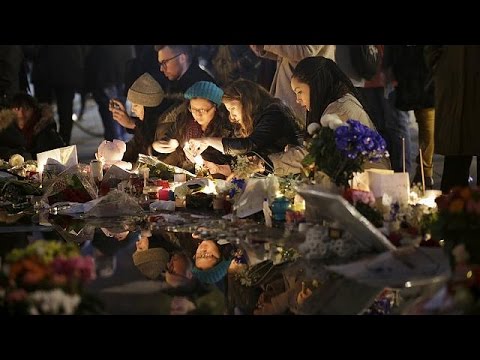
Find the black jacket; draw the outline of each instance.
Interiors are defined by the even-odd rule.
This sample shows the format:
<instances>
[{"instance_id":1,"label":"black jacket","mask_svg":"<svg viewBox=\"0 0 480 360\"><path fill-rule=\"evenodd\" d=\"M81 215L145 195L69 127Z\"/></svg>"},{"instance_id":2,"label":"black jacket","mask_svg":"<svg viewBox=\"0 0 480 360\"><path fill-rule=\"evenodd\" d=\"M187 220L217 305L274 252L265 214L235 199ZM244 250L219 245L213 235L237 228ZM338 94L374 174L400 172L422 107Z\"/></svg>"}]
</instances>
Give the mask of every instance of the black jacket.
<instances>
[{"instance_id":1,"label":"black jacket","mask_svg":"<svg viewBox=\"0 0 480 360\"><path fill-rule=\"evenodd\" d=\"M0 111L0 158L8 161L11 156L15 154L20 154L26 159L31 159L30 155L26 149L26 144L25 140L21 131L18 127L15 122L16 116L12 110L5 109Z\"/></svg>"},{"instance_id":2,"label":"black jacket","mask_svg":"<svg viewBox=\"0 0 480 360\"><path fill-rule=\"evenodd\" d=\"M285 111L284 105L273 103L254 116L253 127L253 131L251 135L245 138L223 138L222 141L225 153L231 155L244 155L251 152L255 152L265 158L270 154L284 151L286 145L290 144L295 145L300 145L298 128L295 124L295 119Z\"/></svg>"},{"instance_id":3,"label":"black jacket","mask_svg":"<svg viewBox=\"0 0 480 360\"><path fill-rule=\"evenodd\" d=\"M27 149L31 154L34 159L38 153L62 147L66 146L65 143L57 131L57 126L53 117L53 113L50 106L46 104L42 104L40 110L41 114L39 119L33 128L31 141L27 143Z\"/></svg>"},{"instance_id":4,"label":"black jacket","mask_svg":"<svg viewBox=\"0 0 480 360\"><path fill-rule=\"evenodd\" d=\"M170 96L165 98L160 105L154 108L145 107L145 116L143 121L136 118L135 122L136 126L134 130L134 137L126 144L127 146L126 151L123 157L123 161L133 162L137 161L139 154L153 155L152 143L156 139L162 139L172 124L169 119L175 117L171 115L179 111L178 109L184 102L183 97Z\"/></svg>"},{"instance_id":5,"label":"black jacket","mask_svg":"<svg viewBox=\"0 0 480 360\"><path fill-rule=\"evenodd\" d=\"M399 45L397 46L385 46L385 52L387 59L390 63L394 75L398 83L396 90L396 108L406 111L428 108L434 107L434 86L431 72L428 70L424 56L424 45Z\"/></svg>"},{"instance_id":6,"label":"black jacket","mask_svg":"<svg viewBox=\"0 0 480 360\"><path fill-rule=\"evenodd\" d=\"M183 95L187 89L191 87L195 83L201 81L209 81L215 83L215 81L208 73L201 69L196 61L193 61L188 69L185 73L180 79L173 81L168 82L166 92L170 94L176 94L180 93Z\"/></svg>"}]
</instances>

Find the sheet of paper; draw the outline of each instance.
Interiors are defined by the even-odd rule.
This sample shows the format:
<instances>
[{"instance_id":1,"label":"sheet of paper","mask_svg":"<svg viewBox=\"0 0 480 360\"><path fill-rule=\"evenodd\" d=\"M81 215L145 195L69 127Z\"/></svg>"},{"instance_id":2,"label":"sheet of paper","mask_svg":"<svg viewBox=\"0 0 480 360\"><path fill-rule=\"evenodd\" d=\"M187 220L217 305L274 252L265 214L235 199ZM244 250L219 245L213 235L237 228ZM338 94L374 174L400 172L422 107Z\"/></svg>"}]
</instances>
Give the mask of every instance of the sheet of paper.
<instances>
[{"instance_id":1,"label":"sheet of paper","mask_svg":"<svg viewBox=\"0 0 480 360\"><path fill-rule=\"evenodd\" d=\"M37 154L37 160L38 164L37 167L39 172L43 172L43 168L49 159L53 160L58 163L64 166L64 169L67 169L73 166L78 164L78 160L77 151L76 145L72 145L65 147L59 148L43 152Z\"/></svg>"},{"instance_id":2,"label":"sheet of paper","mask_svg":"<svg viewBox=\"0 0 480 360\"><path fill-rule=\"evenodd\" d=\"M369 184L370 190L376 198L381 198L384 194L388 194L393 200L404 204L408 203L410 187L410 179L408 173L383 173L367 170L369 177Z\"/></svg>"},{"instance_id":3,"label":"sheet of paper","mask_svg":"<svg viewBox=\"0 0 480 360\"><path fill-rule=\"evenodd\" d=\"M263 204L264 198L268 197L266 183L266 179L261 178L259 179L251 178L246 181L245 188L243 192L240 197L234 205L234 210L236 210L236 214L239 218L243 218L259 212L263 210Z\"/></svg>"},{"instance_id":4,"label":"sheet of paper","mask_svg":"<svg viewBox=\"0 0 480 360\"><path fill-rule=\"evenodd\" d=\"M347 264L328 266L327 269L364 284L372 286L395 287L408 287L428 284L434 282L446 280L450 275L450 269L448 260L445 255L443 249L439 248L429 248L421 247L410 253L399 255L395 255L390 251L382 253L374 257L371 257Z\"/></svg>"}]
</instances>

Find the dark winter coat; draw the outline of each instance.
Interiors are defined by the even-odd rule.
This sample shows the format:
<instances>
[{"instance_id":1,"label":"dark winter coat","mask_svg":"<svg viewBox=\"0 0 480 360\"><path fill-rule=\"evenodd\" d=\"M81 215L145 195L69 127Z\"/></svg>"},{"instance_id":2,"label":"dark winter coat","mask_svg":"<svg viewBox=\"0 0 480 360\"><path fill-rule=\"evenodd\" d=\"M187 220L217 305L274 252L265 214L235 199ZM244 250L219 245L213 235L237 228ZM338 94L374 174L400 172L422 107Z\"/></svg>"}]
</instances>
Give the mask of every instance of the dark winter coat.
<instances>
[{"instance_id":1,"label":"dark winter coat","mask_svg":"<svg viewBox=\"0 0 480 360\"><path fill-rule=\"evenodd\" d=\"M135 121L136 126L134 130L134 136L127 144L126 151L123 158L124 161L133 162L137 161L139 154L153 155L152 144L154 140L164 137L166 133L172 125L177 114L182 111L181 106L185 107L183 96L169 96L164 99L160 105L154 108L145 107L145 114L143 122L137 118Z\"/></svg>"},{"instance_id":2,"label":"dark winter coat","mask_svg":"<svg viewBox=\"0 0 480 360\"><path fill-rule=\"evenodd\" d=\"M5 109L0 111L0 158L8 161L11 156L15 154L20 154L26 159L31 159L30 153L27 152L26 147L26 143L21 131L16 124L16 114L11 110Z\"/></svg>"},{"instance_id":3,"label":"dark winter coat","mask_svg":"<svg viewBox=\"0 0 480 360\"><path fill-rule=\"evenodd\" d=\"M392 71L398 83L396 90L396 107L401 110L405 111L432 108L434 105L434 85L431 73L427 67L424 55L424 45L397 45L395 46L385 46L385 57L390 56Z\"/></svg>"},{"instance_id":4,"label":"dark winter coat","mask_svg":"<svg viewBox=\"0 0 480 360\"><path fill-rule=\"evenodd\" d=\"M33 125L30 129L22 131L26 139L26 145L27 149L31 154L34 159L38 153L46 151L66 146L65 143L57 131L57 126L53 116L53 112L50 106L46 104L40 106L39 120L35 120Z\"/></svg>"},{"instance_id":5,"label":"dark winter coat","mask_svg":"<svg viewBox=\"0 0 480 360\"><path fill-rule=\"evenodd\" d=\"M207 81L215 83L215 80L206 72L200 68L197 61L193 61L189 68L181 78L177 80L173 81L169 81L167 85L166 92L170 94L182 94L195 83L199 81Z\"/></svg>"},{"instance_id":6,"label":"dark winter coat","mask_svg":"<svg viewBox=\"0 0 480 360\"><path fill-rule=\"evenodd\" d=\"M225 154L234 155L244 155L251 152L255 152L265 158L270 154L284 151L286 145L300 145L299 138L299 130L295 123L295 119L285 111L284 105L273 103L254 116L253 123L253 131L248 137L242 138L226 138L222 139Z\"/></svg>"},{"instance_id":7,"label":"dark winter coat","mask_svg":"<svg viewBox=\"0 0 480 360\"><path fill-rule=\"evenodd\" d=\"M480 142L477 137L480 132L480 123L479 119L480 109L480 45L453 45L439 48L438 46L426 46L427 62L433 70L433 75L435 83L435 152L444 155L480 155Z\"/></svg>"}]
</instances>

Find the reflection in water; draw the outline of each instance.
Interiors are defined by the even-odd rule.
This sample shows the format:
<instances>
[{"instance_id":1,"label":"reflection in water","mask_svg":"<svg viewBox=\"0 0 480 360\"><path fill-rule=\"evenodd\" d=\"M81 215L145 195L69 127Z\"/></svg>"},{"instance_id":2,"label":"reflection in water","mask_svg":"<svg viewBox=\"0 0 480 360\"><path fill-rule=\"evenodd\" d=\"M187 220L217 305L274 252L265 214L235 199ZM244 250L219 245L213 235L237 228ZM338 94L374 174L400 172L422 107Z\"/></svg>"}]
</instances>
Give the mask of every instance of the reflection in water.
<instances>
[{"instance_id":1,"label":"reflection in water","mask_svg":"<svg viewBox=\"0 0 480 360\"><path fill-rule=\"evenodd\" d=\"M187 213L178 212L174 214L158 214L154 216L107 219L82 219L65 216L52 216L50 220L63 240L78 247L83 255L92 255L95 260L97 279L92 282L89 288L101 297L106 304L106 312L116 314L248 314L256 315L279 314L379 314L395 310L397 296L385 290L385 286L368 286L329 271L325 268L325 261L312 258L302 258L298 251L300 244L304 243L305 234L289 231L282 228L267 228L251 220L230 221L197 217Z\"/></svg>"}]
</instances>

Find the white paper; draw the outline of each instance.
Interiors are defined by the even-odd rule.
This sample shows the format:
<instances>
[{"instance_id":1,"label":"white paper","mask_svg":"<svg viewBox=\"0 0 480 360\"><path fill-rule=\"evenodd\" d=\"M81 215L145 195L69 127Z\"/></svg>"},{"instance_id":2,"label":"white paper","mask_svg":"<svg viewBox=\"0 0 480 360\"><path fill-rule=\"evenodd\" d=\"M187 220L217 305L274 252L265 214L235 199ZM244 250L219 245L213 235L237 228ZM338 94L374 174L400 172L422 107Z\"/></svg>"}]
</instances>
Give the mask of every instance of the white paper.
<instances>
[{"instance_id":1,"label":"white paper","mask_svg":"<svg viewBox=\"0 0 480 360\"><path fill-rule=\"evenodd\" d=\"M408 287L422 285L439 281L445 281L450 275L450 269L448 260L445 256L443 249L439 248L424 248L416 248L412 253L398 255L394 255L392 251L385 252L374 257L360 260L352 263L341 265L328 266L327 269L359 282L373 286L396 287Z\"/></svg>"},{"instance_id":2,"label":"white paper","mask_svg":"<svg viewBox=\"0 0 480 360\"><path fill-rule=\"evenodd\" d=\"M130 172L127 170L122 169L122 168L115 165L112 165L105 174L102 180L106 182L110 179L128 180L130 177Z\"/></svg>"},{"instance_id":3,"label":"white paper","mask_svg":"<svg viewBox=\"0 0 480 360\"><path fill-rule=\"evenodd\" d=\"M240 218L246 217L261 211L263 210L263 202L267 195L266 179L259 179L251 178L246 180L245 188L242 194L233 207L236 211L236 215Z\"/></svg>"},{"instance_id":4,"label":"white paper","mask_svg":"<svg viewBox=\"0 0 480 360\"><path fill-rule=\"evenodd\" d=\"M374 194L375 198L381 198L384 194L388 194L392 199L393 201L397 201L401 204L408 204L410 188L410 179L408 173L383 173L376 171L367 170L369 177L369 185L370 191Z\"/></svg>"},{"instance_id":5,"label":"white paper","mask_svg":"<svg viewBox=\"0 0 480 360\"><path fill-rule=\"evenodd\" d=\"M65 147L59 148L43 152L37 154L37 160L38 164L37 167L39 172L43 174L43 169L49 158L50 159L54 160L62 165L67 169L73 166L78 164L78 160L77 151L76 145L73 145Z\"/></svg>"}]
</instances>

